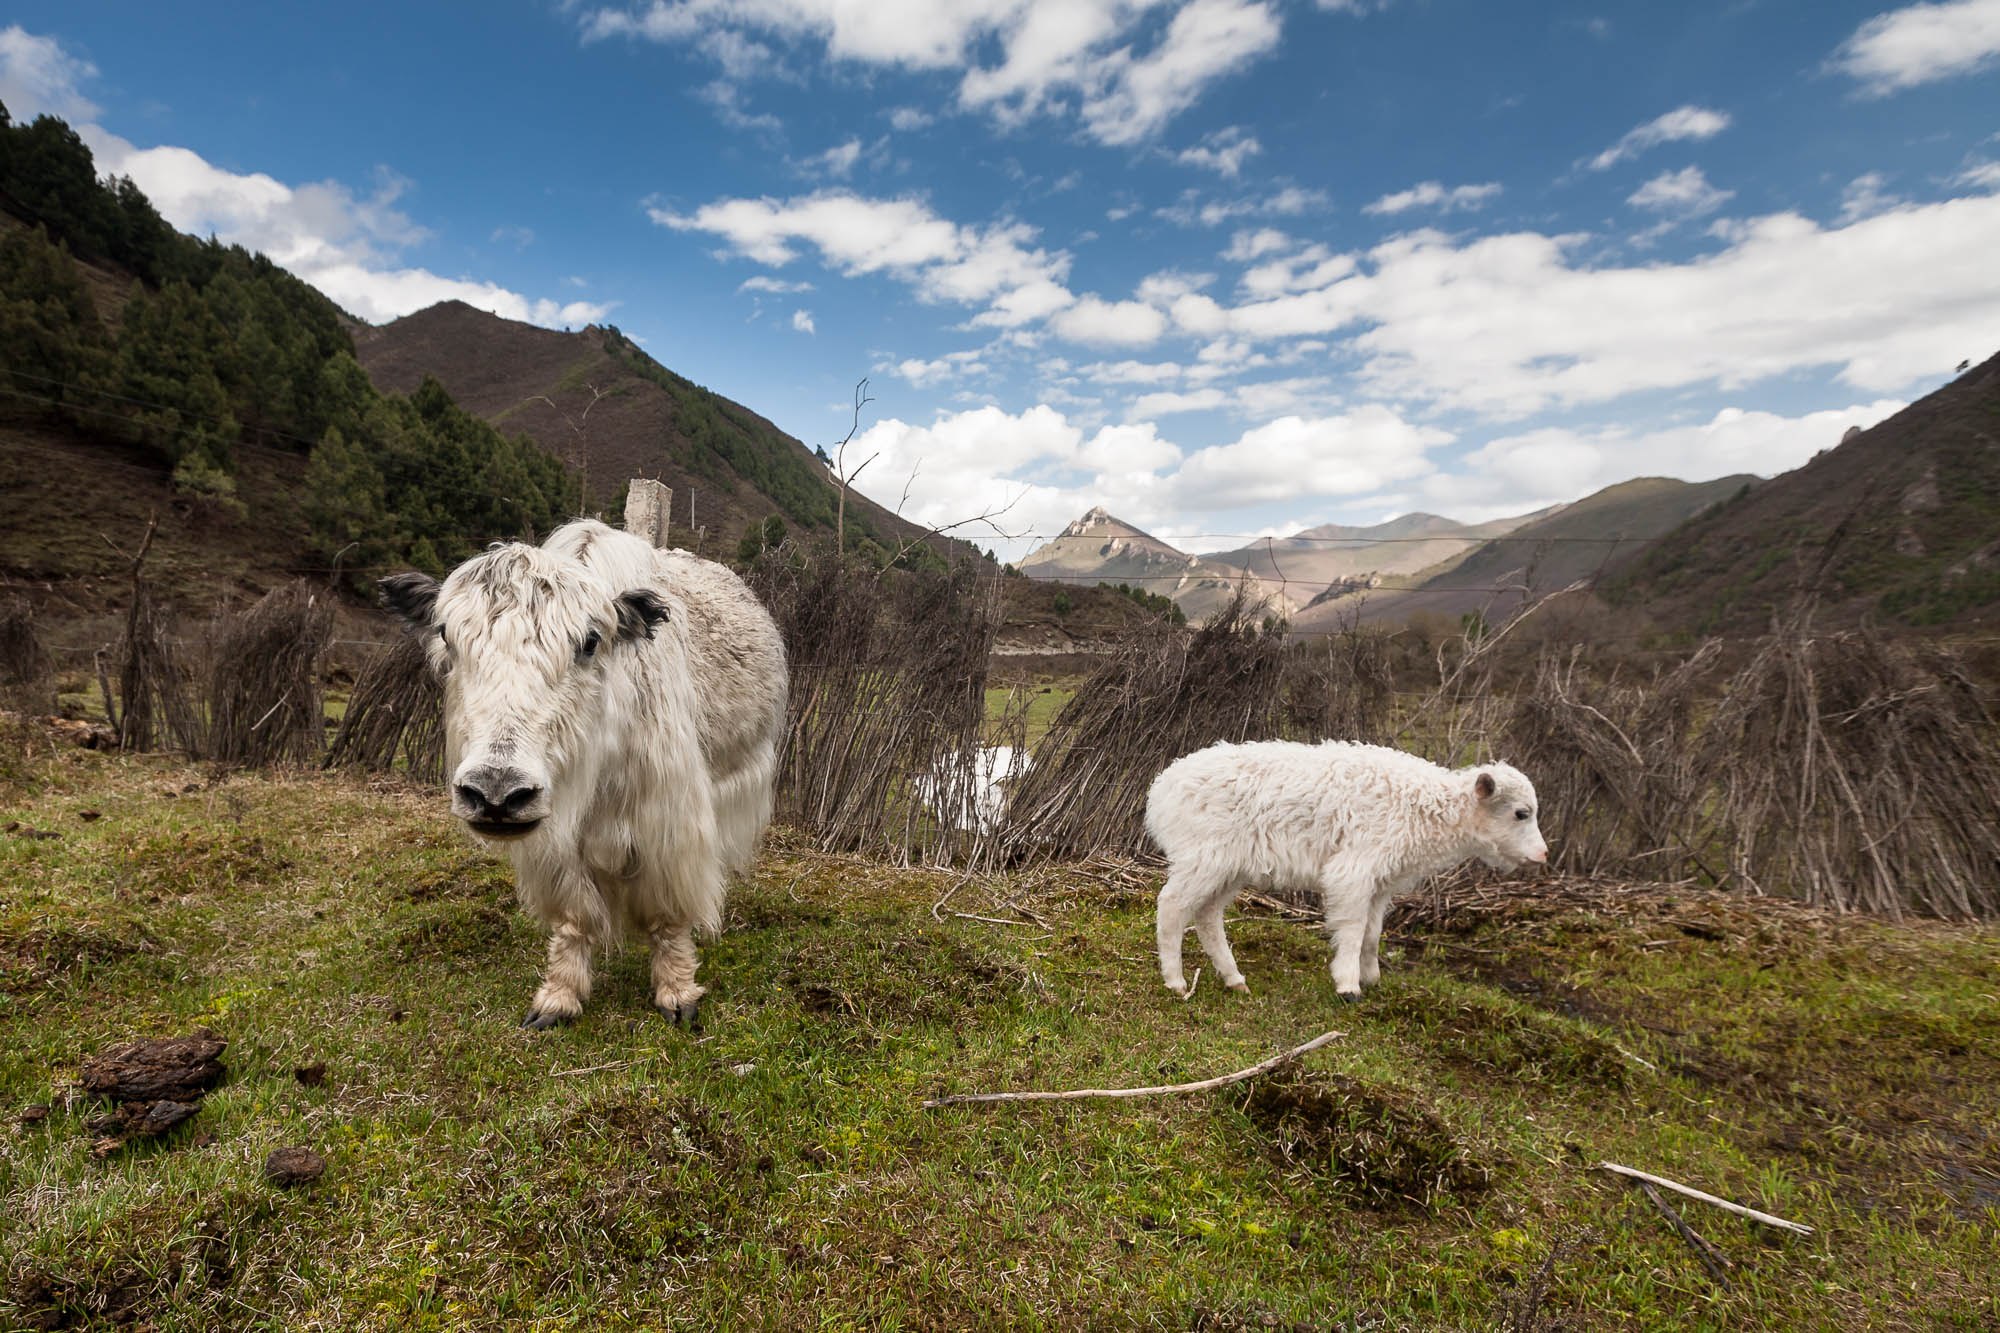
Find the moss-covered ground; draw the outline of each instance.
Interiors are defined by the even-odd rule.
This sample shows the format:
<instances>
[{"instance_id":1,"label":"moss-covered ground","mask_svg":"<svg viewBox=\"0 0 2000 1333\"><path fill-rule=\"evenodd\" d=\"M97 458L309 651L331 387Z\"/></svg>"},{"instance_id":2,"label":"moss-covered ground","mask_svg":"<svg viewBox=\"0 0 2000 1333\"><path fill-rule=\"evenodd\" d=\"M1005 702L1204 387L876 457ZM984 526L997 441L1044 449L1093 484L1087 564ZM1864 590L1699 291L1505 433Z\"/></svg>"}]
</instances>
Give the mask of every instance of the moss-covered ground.
<instances>
[{"instance_id":1,"label":"moss-covered ground","mask_svg":"<svg viewBox=\"0 0 2000 1333\"><path fill-rule=\"evenodd\" d=\"M1231 929L1254 996L1225 993L1205 979L1186 1002L1160 988L1151 955L1151 878L1141 870L1046 870L980 880L813 854L778 831L702 963L711 992L700 1031L676 1030L647 1006L642 950L605 959L585 1018L548 1034L518 1029L542 954L537 931L509 907L509 872L460 841L433 795L393 782L322 776L217 775L163 761L62 750L19 739L1 760L0 909L0 1327L301 1328L1076 1328L1996 1327L2000 1310L2000 936L1993 929L1842 919L1661 889L1519 885L1413 911L1391 927L1382 985L1358 1006L1336 1005L1319 936L1281 915L1247 912ZM165 1138L94 1156L78 1062L109 1043L206 1028L227 1039L227 1080ZM1276 1076L1218 1091L1145 1100L922 1109L937 1093L1170 1083L1241 1068L1332 1027L1346 1035ZM1725 1289L1643 1197L1591 1165L1609 1157L1814 1226L1811 1238L1782 1236L1689 1201L1683 1213L1730 1261ZM261 1177L267 1153L307 1145L330 1162L317 1183L284 1191Z\"/></svg>"}]
</instances>

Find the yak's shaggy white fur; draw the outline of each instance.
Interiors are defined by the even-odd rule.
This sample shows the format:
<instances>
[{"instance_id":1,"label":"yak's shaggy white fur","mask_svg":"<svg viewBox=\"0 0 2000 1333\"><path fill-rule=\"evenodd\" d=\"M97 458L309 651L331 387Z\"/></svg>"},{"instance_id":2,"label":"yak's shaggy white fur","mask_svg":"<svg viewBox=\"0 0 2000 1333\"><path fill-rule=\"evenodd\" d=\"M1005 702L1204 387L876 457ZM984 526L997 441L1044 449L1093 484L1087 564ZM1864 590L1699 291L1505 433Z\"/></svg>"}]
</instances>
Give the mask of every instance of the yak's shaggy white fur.
<instances>
[{"instance_id":1,"label":"yak's shaggy white fur","mask_svg":"<svg viewBox=\"0 0 2000 1333\"><path fill-rule=\"evenodd\" d=\"M1248 991L1224 933L1223 911L1243 887L1318 889L1333 945L1332 974L1337 992L1351 1000L1379 978L1377 954L1383 919L1391 900L1426 878L1476 856L1502 870L1547 859L1547 847L1537 825L1535 792L1527 777L1504 763L1452 771L1394 749L1342 742L1315 744L1265 742L1216 745L1181 758L1162 772L1149 789L1145 828L1168 858L1169 874L1158 901L1157 942L1162 979L1172 991L1185 992L1180 947L1190 921L1225 986Z\"/></svg>"},{"instance_id":2,"label":"yak's shaggy white fur","mask_svg":"<svg viewBox=\"0 0 2000 1333\"><path fill-rule=\"evenodd\" d=\"M645 932L652 944L654 1003L671 1017L692 1022L700 995L694 937L720 930L727 875L748 866L768 817L787 700L783 644L769 615L734 573L681 551L658 551L638 538L586 519L560 527L541 547L502 543L460 566L440 585L418 574L383 581L386 599L428 638L432 662L444 680L447 764L454 812L481 841L503 850L514 865L522 908L552 929L548 971L525 1022L540 1028L575 1017L589 998L592 950L612 946L629 927Z\"/></svg>"}]
</instances>

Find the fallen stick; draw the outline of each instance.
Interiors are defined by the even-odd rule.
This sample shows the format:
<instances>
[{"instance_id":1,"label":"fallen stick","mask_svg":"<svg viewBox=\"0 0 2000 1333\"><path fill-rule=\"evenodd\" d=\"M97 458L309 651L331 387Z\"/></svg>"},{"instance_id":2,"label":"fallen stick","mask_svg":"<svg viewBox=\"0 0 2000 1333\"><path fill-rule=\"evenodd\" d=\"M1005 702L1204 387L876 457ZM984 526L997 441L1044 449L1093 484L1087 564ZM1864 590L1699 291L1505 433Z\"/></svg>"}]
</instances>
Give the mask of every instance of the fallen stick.
<instances>
[{"instance_id":1,"label":"fallen stick","mask_svg":"<svg viewBox=\"0 0 2000 1333\"><path fill-rule=\"evenodd\" d=\"M1814 1228L1777 1217L1718 1197L1665 1178L1609 1161L1600 1161L1594 1168L1663 1187L1761 1223L1803 1235L1814 1235Z\"/></svg>"},{"instance_id":2,"label":"fallen stick","mask_svg":"<svg viewBox=\"0 0 2000 1333\"><path fill-rule=\"evenodd\" d=\"M1689 1225L1677 1210L1664 1200L1650 1181L1638 1180L1636 1182L1656 1208L1695 1252L1719 1284L1726 1290L1731 1287L1726 1272L1728 1261L1709 1242Z\"/></svg>"},{"instance_id":3,"label":"fallen stick","mask_svg":"<svg viewBox=\"0 0 2000 1333\"><path fill-rule=\"evenodd\" d=\"M1082 1089L1063 1091L1004 1092L956 1095L926 1100L921 1104L925 1110L958 1104L1103 1098L1122 1099L1203 1091L1247 1080L1272 1071L1345 1035L1342 1031L1328 1031L1301 1045L1247 1068L1216 1077L1191 1083L1124 1089Z\"/></svg>"}]
</instances>

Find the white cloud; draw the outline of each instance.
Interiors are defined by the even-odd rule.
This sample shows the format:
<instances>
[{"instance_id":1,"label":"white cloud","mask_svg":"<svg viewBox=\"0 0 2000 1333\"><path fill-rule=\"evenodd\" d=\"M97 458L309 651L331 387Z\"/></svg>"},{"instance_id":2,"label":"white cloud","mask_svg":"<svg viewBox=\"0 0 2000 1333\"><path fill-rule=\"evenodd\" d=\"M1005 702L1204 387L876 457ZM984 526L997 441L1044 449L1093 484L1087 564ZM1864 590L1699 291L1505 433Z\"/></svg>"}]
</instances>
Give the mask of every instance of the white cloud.
<instances>
[{"instance_id":1,"label":"white cloud","mask_svg":"<svg viewBox=\"0 0 2000 1333\"><path fill-rule=\"evenodd\" d=\"M1602 171L1662 143L1682 141L1700 141L1713 137L1729 127L1732 118L1726 113L1686 104L1629 131L1614 144L1601 152L1588 163L1592 170Z\"/></svg>"},{"instance_id":2,"label":"white cloud","mask_svg":"<svg viewBox=\"0 0 2000 1333\"><path fill-rule=\"evenodd\" d=\"M814 284L807 281L788 281L763 275L755 275L739 284L737 291L775 295L796 294L815 290Z\"/></svg>"},{"instance_id":3,"label":"white cloud","mask_svg":"<svg viewBox=\"0 0 2000 1333\"><path fill-rule=\"evenodd\" d=\"M531 298L486 280L448 277L397 262L402 251L428 239L428 233L395 206L409 183L387 171L379 174L374 193L364 196L333 180L292 187L264 173L239 174L219 168L188 149L168 145L142 149L92 123L77 130L92 151L100 173L130 176L169 223L181 230L257 250L317 288L350 313L368 322L383 322L446 300L458 300L507 318L553 327L601 322L614 303Z\"/></svg>"},{"instance_id":4,"label":"white cloud","mask_svg":"<svg viewBox=\"0 0 2000 1333\"><path fill-rule=\"evenodd\" d=\"M1643 184L1626 201L1635 208L1685 217L1699 216L1713 211L1733 196L1733 192L1712 186L1699 167L1690 166L1674 172L1663 172Z\"/></svg>"},{"instance_id":5,"label":"white cloud","mask_svg":"<svg viewBox=\"0 0 2000 1333\"><path fill-rule=\"evenodd\" d=\"M1200 293L1182 297L1171 308L1177 326L1187 333L1271 340L1343 332L1370 391L1514 418L1555 406L1605 402L1633 392L1707 384L1729 389L1780 375L1830 368L1849 386L1873 392L1897 391L1946 370L1974 348L2000 344L2000 266L1991 263L1992 237L2000 234L2000 196L1986 195L1900 208L1841 227L1825 228L1791 213L1734 224L1721 251L1677 264L1590 267L1580 258L1582 238L1519 233L1460 241L1432 230L1395 237L1361 256L1353 273L1328 285L1227 307Z\"/></svg>"},{"instance_id":6,"label":"white cloud","mask_svg":"<svg viewBox=\"0 0 2000 1333\"><path fill-rule=\"evenodd\" d=\"M1289 186L1263 197L1201 203L1198 191L1189 190L1173 205L1158 210L1158 216L1184 226L1215 226L1236 218L1267 216L1295 216L1324 211L1330 207L1330 197L1323 190Z\"/></svg>"},{"instance_id":7,"label":"white cloud","mask_svg":"<svg viewBox=\"0 0 2000 1333\"><path fill-rule=\"evenodd\" d=\"M817 333L811 311L803 309L796 309L791 316L790 325L794 331L809 334Z\"/></svg>"},{"instance_id":8,"label":"white cloud","mask_svg":"<svg viewBox=\"0 0 2000 1333\"><path fill-rule=\"evenodd\" d=\"M1237 178L1244 161L1262 152L1260 141L1239 127L1229 127L1206 136L1199 144L1174 154L1177 163L1213 170L1227 178Z\"/></svg>"},{"instance_id":9,"label":"white cloud","mask_svg":"<svg viewBox=\"0 0 2000 1333\"><path fill-rule=\"evenodd\" d=\"M1434 180L1422 182L1410 189L1386 195L1365 206L1363 212L1370 214L1397 214L1417 207L1434 208L1447 213L1459 210L1475 211L1501 193L1502 187L1496 182L1463 185L1449 188Z\"/></svg>"},{"instance_id":10,"label":"white cloud","mask_svg":"<svg viewBox=\"0 0 2000 1333\"><path fill-rule=\"evenodd\" d=\"M1903 202L1899 197L1885 191L1886 177L1880 172L1870 172L1855 178L1843 190L1839 221L1845 224L1882 212Z\"/></svg>"},{"instance_id":11,"label":"white cloud","mask_svg":"<svg viewBox=\"0 0 2000 1333\"><path fill-rule=\"evenodd\" d=\"M1052 317L1050 326L1060 335L1073 340L1088 343L1137 345L1157 341L1168 329L1168 318L1157 307L1142 301L1105 301L1094 295L1086 295Z\"/></svg>"},{"instance_id":12,"label":"white cloud","mask_svg":"<svg viewBox=\"0 0 2000 1333\"><path fill-rule=\"evenodd\" d=\"M1862 24L1833 55L1831 67L1861 83L1868 94L1881 96L1933 81L1976 73L2000 61L2000 0L1948 0L1944 3L1917 4L1879 15Z\"/></svg>"},{"instance_id":13,"label":"white cloud","mask_svg":"<svg viewBox=\"0 0 2000 1333\"><path fill-rule=\"evenodd\" d=\"M935 122L934 116L918 108L912 107L899 107L891 110L889 116L891 127L898 132L905 133L911 132L927 127Z\"/></svg>"},{"instance_id":14,"label":"white cloud","mask_svg":"<svg viewBox=\"0 0 2000 1333\"><path fill-rule=\"evenodd\" d=\"M1144 394L1133 400L1128 409L1128 415L1133 418L1159 417L1186 413L1217 410L1228 405L1231 400L1227 391L1211 386L1189 391L1171 390Z\"/></svg>"},{"instance_id":15,"label":"white cloud","mask_svg":"<svg viewBox=\"0 0 2000 1333\"><path fill-rule=\"evenodd\" d=\"M851 138L803 161L802 166L810 171L843 179L851 174L863 151L863 146L859 138Z\"/></svg>"},{"instance_id":16,"label":"white cloud","mask_svg":"<svg viewBox=\"0 0 2000 1333\"><path fill-rule=\"evenodd\" d=\"M1235 233L1228 249L1223 252L1222 258L1231 262L1248 263L1264 256L1291 248L1295 243L1292 238L1282 231L1272 228L1240 230Z\"/></svg>"},{"instance_id":17,"label":"white cloud","mask_svg":"<svg viewBox=\"0 0 2000 1333\"><path fill-rule=\"evenodd\" d=\"M97 77L97 70L90 62L69 55L54 38L32 35L17 24L0 29L0 100L17 123L26 123L45 113L74 123L95 118L99 108L82 94L81 87Z\"/></svg>"},{"instance_id":18,"label":"white cloud","mask_svg":"<svg viewBox=\"0 0 2000 1333\"><path fill-rule=\"evenodd\" d=\"M789 43L818 43L831 61L918 71L958 71L958 103L1016 125L1043 114L1077 114L1088 132L1102 143L1122 145L1149 139L1214 83L1277 47L1281 24L1268 0L1182 0L1148 49L1141 44L1159 0L970 0L948 5L929 0L753 0L650 0L636 7L586 9L580 19L585 42L621 37L712 49L717 34L757 32ZM732 77L749 77L755 69L741 64Z\"/></svg>"},{"instance_id":19,"label":"white cloud","mask_svg":"<svg viewBox=\"0 0 2000 1333\"><path fill-rule=\"evenodd\" d=\"M983 353L977 350L962 350L931 359L907 358L897 362L878 364L878 371L895 374L917 388L924 388L954 379L988 373L990 368L981 358Z\"/></svg>"},{"instance_id":20,"label":"white cloud","mask_svg":"<svg viewBox=\"0 0 2000 1333\"><path fill-rule=\"evenodd\" d=\"M1371 404L1341 415L1317 418L1285 416L1252 429L1230 444L1205 448L1191 455L1171 480L1172 491L1194 509L1230 508L1310 497L1358 496L1426 474L1432 467L1426 452L1455 438L1444 430L1410 424L1387 407Z\"/></svg>"},{"instance_id":21,"label":"white cloud","mask_svg":"<svg viewBox=\"0 0 2000 1333\"><path fill-rule=\"evenodd\" d=\"M674 230L704 232L722 237L736 254L775 268L799 259L801 246L811 247L829 268L850 277L884 272L914 286L921 300L985 306L974 323L1008 328L1039 320L1071 304L1075 298L1062 284L1069 266L1069 255L1032 247L1035 230L1020 223L997 223L985 228L961 226L936 215L925 202L914 198L873 199L844 190L830 190L792 199L726 199L684 214L656 206L647 210L654 223Z\"/></svg>"},{"instance_id":22,"label":"white cloud","mask_svg":"<svg viewBox=\"0 0 2000 1333\"><path fill-rule=\"evenodd\" d=\"M2000 161L1990 161L1971 164L1953 178L1953 183L1969 188L1991 191L2000 190Z\"/></svg>"},{"instance_id":23,"label":"white cloud","mask_svg":"<svg viewBox=\"0 0 2000 1333\"><path fill-rule=\"evenodd\" d=\"M1769 477L1805 464L1818 452L1836 446L1850 426L1871 427L1906 405L1893 398L1793 417L1729 407L1700 422L1651 430L1547 428L1496 438L1418 484L1420 502L1466 521L1478 521L1573 499L1635 476L1668 476L1695 483L1746 473Z\"/></svg>"}]
</instances>

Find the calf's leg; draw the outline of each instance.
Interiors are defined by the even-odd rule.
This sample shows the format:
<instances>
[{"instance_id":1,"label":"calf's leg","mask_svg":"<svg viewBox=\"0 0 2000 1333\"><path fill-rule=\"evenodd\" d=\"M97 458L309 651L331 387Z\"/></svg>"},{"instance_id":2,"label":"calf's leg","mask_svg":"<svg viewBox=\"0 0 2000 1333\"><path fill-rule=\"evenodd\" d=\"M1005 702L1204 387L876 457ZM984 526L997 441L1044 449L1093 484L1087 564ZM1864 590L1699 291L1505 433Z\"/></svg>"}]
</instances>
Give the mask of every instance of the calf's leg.
<instances>
[{"instance_id":1,"label":"calf's leg","mask_svg":"<svg viewBox=\"0 0 2000 1333\"><path fill-rule=\"evenodd\" d=\"M1362 963L1372 911L1371 895L1366 884L1336 866L1329 866L1322 875L1323 912L1333 947L1330 971L1337 992L1343 1001L1359 1000L1361 991Z\"/></svg>"},{"instance_id":2,"label":"calf's leg","mask_svg":"<svg viewBox=\"0 0 2000 1333\"><path fill-rule=\"evenodd\" d=\"M1172 869L1158 899L1156 919L1156 945L1163 982L1169 990L1178 995L1187 993L1181 957L1183 939L1190 922L1215 890L1213 878L1180 869Z\"/></svg>"},{"instance_id":3,"label":"calf's leg","mask_svg":"<svg viewBox=\"0 0 2000 1333\"><path fill-rule=\"evenodd\" d=\"M1377 893L1373 899L1363 943L1360 965L1360 982L1365 987L1374 986L1379 980L1379 945L1386 914L1393 901L1393 894L1386 889Z\"/></svg>"},{"instance_id":4,"label":"calf's leg","mask_svg":"<svg viewBox=\"0 0 2000 1333\"><path fill-rule=\"evenodd\" d=\"M1230 989L1248 994L1249 988L1235 961L1225 932L1224 911L1234 895L1226 889L1202 905L1195 917L1195 928L1202 947L1216 968L1224 985Z\"/></svg>"}]
</instances>

